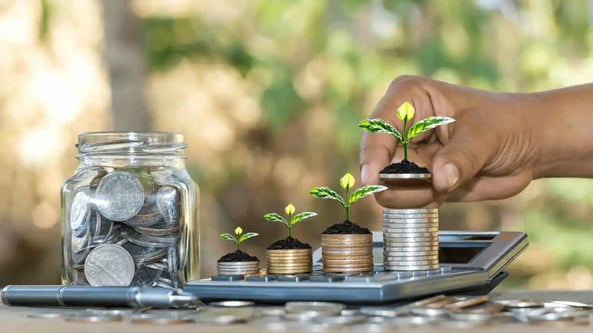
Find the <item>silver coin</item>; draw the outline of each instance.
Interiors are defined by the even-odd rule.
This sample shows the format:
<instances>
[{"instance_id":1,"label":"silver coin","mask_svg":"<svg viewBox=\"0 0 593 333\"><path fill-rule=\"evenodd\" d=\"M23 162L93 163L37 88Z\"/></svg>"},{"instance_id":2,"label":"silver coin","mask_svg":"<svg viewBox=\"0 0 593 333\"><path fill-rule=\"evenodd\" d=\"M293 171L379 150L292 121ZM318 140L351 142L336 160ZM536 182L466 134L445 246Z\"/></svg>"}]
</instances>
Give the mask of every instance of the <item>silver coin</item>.
<instances>
[{"instance_id":1,"label":"silver coin","mask_svg":"<svg viewBox=\"0 0 593 333\"><path fill-rule=\"evenodd\" d=\"M415 208L401 209L385 208L383 213L429 213L438 214L439 210L438 208Z\"/></svg>"},{"instance_id":2,"label":"silver coin","mask_svg":"<svg viewBox=\"0 0 593 333\"><path fill-rule=\"evenodd\" d=\"M494 303L500 304L504 306L504 307L508 309L519 308L543 308L545 303L541 302L532 300L518 299L509 299L507 300L495 300Z\"/></svg>"},{"instance_id":3,"label":"silver coin","mask_svg":"<svg viewBox=\"0 0 593 333\"><path fill-rule=\"evenodd\" d=\"M162 221L154 225L147 227L137 226L139 227L134 227L134 230L139 233L154 236L163 236L173 234L179 232L180 228L180 225L169 226L166 222Z\"/></svg>"},{"instance_id":4,"label":"silver coin","mask_svg":"<svg viewBox=\"0 0 593 333\"><path fill-rule=\"evenodd\" d=\"M29 313L28 312L27 317L31 318L40 319L61 319L63 315L63 313L57 312L32 312L34 313Z\"/></svg>"},{"instance_id":5,"label":"silver coin","mask_svg":"<svg viewBox=\"0 0 593 333\"><path fill-rule=\"evenodd\" d=\"M89 228L89 222L91 215L91 199L92 191L87 187L80 189L75 195L71 205L70 214L70 225L72 234L77 237L81 237L86 233Z\"/></svg>"},{"instance_id":6,"label":"silver coin","mask_svg":"<svg viewBox=\"0 0 593 333\"><path fill-rule=\"evenodd\" d=\"M188 315L174 312L156 312L152 313L144 313L134 314L130 316L131 323L136 324L147 324L164 325L183 324L192 323L195 321L193 317Z\"/></svg>"},{"instance_id":7,"label":"silver coin","mask_svg":"<svg viewBox=\"0 0 593 333\"><path fill-rule=\"evenodd\" d=\"M152 198L146 200L147 201L141 209L136 215L131 218L122 222L128 225L134 227L149 227L158 224L163 221L162 215L155 208L155 204Z\"/></svg>"},{"instance_id":8,"label":"silver coin","mask_svg":"<svg viewBox=\"0 0 593 333\"><path fill-rule=\"evenodd\" d=\"M384 227L388 228L393 227L415 227L434 226L438 226L438 220L433 220L422 218L408 218L406 219L394 219L392 220L388 219L384 219L383 222Z\"/></svg>"},{"instance_id":9,"label":"silver coin","mask_svg":"<svg viewBox=\"0 0 593 333\"><path fill-rule=\"evenodd\" d=\"M168 186L163 186L158 190L157 195L156 201L158 209L165 221L169 225L178 225L179 223L180 212L179 209L179 198L178 191L174 187Z\"/></svg>"},{"instance_id":10,"label":"silver coin","mask_svg":"<svg viewBox=\"0 0 593 333\"><path fill-rule=\"evenodd\" d=\"M409 232L391 233L393 232L385 233L384 231L384 237L387 239L403 239L412 238L419 239L417 238L433 240L434 239L438 239L438 234L434 232Z\"/></svg>"},{"instance_id":11,"label":"silver coin","mask_svg":"<svg viewBox=\"0 0 593 333\"><path fill-rule=\"evenodd\" d=\"M163 248L144 247L138 246L132 243L127 243L121 246L128 251L132 256L133 259L136 264L147 265L157 263L161 261L167 257L167 249Z\"/></svg>"},{"instance_id":12,"label":"silver coin","mask_svg":"<svg viewBox=\"0 0 593 333\"><path fill-rule=\"evenodd\" d=\"M225 300L227 301L222 301L212 302L207 305L218 307L235 308L242 307L251 307L255 305L255 303L251 301L237 300Z\"/></svg>"},{"instance_id":13,"label":"silver coin","mask_svg":"<svg viewBox=\"0 0 593 333\"><path fill-rule=\"evenodd\" d=\"M432 252L439 251L439 247L438 244L435 244L431 246L417 246L409 245L397 246L393 246L385 247L383 253L392 253L390 252L399 253L428 253Z\"/></svg>"},{"instance_id":14,"label":"silver coin","mask_svg":"<svg viewBox=\"0 0 593 333\"><path fill-rule=\"evenodd\" d=\"M131 285L138 286L151 286L155 284L160 278L163 271L161 270L157 270L146 267L140 267L136 269L136 273L132 282Z\"/></svg>"},{"instance_id":15,"label":"silver coin","mask_svg":"<svg viewBox=\"0 0 593 333\"><path fill-rule=\"evenodd\" d=\"M432 179L432 174L430 173L379 173L379 178L382 180L425 180L427 181Z\"/></svg>"},{"instance_id":16,"label":"silver coin","mask_svg":"<svg viewBox=\"0 0 593 333\"><path fill-rule=\"evenodd\" d=\"M285 315L285 312L284 307L268 306L264 307L258 307L257 310L257 314L261 316L278 317Z\"/></svg>"},{"instance_id":17,"label":"silver coin","mask_svg":"<svg viewBox=\"0 0 593 333\"><path fill-rule=\"evenodd\" d=\"M360 312L365 315L370 316L380 317L391 318L403 315L409 313L409 308L405 307L361 307Z\"/></svg>"},{"instance_id":18,"label":"silver coin","mask_svg":"<svg viewBox=\"0 0 593 333\"><path fill-rule=\"evenodd\" d=\"M352 315L350 316L339 316L317 317L313 318L314 322L327 325L334 325L338 326L345 325L352 325L359 324L363 323L367 321L367 317L364 315Z\"/></svg>"},{"instance_id":19,"label":"silver coin","mask_svg":"<svg viewBox=\"0 0 593 333\"><path fill-rule=\"evenodd\" d=\"M387 228L387 227L383 228L383 232L394 233L398 233L405 232L409 233L420 232L428 232L437 233L438 235L439 227L437 226L424 226L420 227L397 227L393 228L391 227Z\"/></svg>"},{"instance_id":20,"label":"silver coin","mask_svg":"<svg viewBox=\"0 0 593 333\"><path fill-rule=\"evenodd\" d=\"M85 260L84 269L85 275L90 285L95 286L129 286L134 277L135 269L133 258L125 249L120 246L113 244L105 244L99 246L91 251Z\"/></svg>"},{"instance_id":21,"label":"silver coin","mask_svg":"<svg viewBox=\"0 0 593 333\"><path fill-rule=\"evenodd\" d=\"M304 313L309 314L314 316L321 315L339 315L344 308L344 304L339 303L325 302L287 302L285 305L285 309L287 313Z\"/></svg>"},{"instance_id":22,"label":"silver coin","mask_svg":"<svg viewBox=\"0 0 593 333\"><path fill-rule=\"evenodd\" d=\"M104 176L97 187L95 204L102 215L111 220L116 221L125 221L136 215L142 208L144 201L144 190L141 183L135 175L128 172L116 171Z\"/></svg>"},{"instance_id":23,"label":"silver coin","mask_svg":"<svg viewBox=\"0 0 593 333\"><path fill-rule=\"evenodd\" d=\"M195 318L197 322L208 324L219 324L226 325L238 323L244 323L252 319L254 315L254 307L246 307L244 308L211 308L201 313L197 316Z\"/></svg>"},{"instance_id":24,"label":"silver coin","mask_svg":"<svg viewBox=\"0 0 593 333\"><path fill-rule=\"evenodd\" d=\"M113 314L97 314L81 312L74 313L70 313L63 316L64 320L69 322L88 323L100 323L109 322L122 321L123 317L121 315Z\"/></svg>"},{"instance_id":25,"label":"silver coin","mask_svg":"<svg viewBox=\"0 0 593 333\"><path fill-rule=\"evenodd\" d=\"M154 236L142 234L135 232L129 232L127 236L128 241L139 246L147 247L151 247L162 248L171 246L175 245L179 242L180 236L179 234L175 234L160 236Z\"/></svg>"}]
</instances>

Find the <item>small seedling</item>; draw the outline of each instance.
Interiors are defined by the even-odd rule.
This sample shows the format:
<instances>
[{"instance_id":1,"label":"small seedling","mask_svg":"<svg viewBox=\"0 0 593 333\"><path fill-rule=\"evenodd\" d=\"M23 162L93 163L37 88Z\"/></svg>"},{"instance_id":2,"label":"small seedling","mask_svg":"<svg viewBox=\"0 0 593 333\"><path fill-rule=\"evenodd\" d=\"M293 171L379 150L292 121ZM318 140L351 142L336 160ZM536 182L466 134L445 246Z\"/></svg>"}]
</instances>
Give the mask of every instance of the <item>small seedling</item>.
<instances>
[{"instance_id":1,"label":"small seedling","mask_svg":"<svg viewBox=\"0 0 593 333\"><path fill-rule=\"evenodd\" d=\"M373 133L385 133L393 135L402 145L404 149L404 160L408 160L408 146L412 139L418 135L434 128L454 122L455 118L440 116L431 116L423 119L413 124L408 129L407 127L408 123L414 118L415 112L415 108L410 102L406 101L396 109L396 117L403 121L403 134L399 132L396 128L382 119L367 119L360 122L358 126L368 132Z\"/></svg>"},{"instance_id":2,"label":"small seedling","mask_svg":"<svg viewBox=\"0 0 593 333\"><path fill-rule=\"evenodd\" d=\"M227 233L223 233L218 236L222 240L226 240L233 241L236 245L237 250L240 251L240 244L248 239L255 237L259 235L258 233L252 232L243 233L243 229L241 227L237 227L234 231L234 235Z\"/></svg>"},{"instance_id":3,"label":"small seedling","mask_svg":"<svg viewBox=\"0 0 593 333\"><path fill-rule=\"evenodd\" d=\"M264 215L264 219L268 221L274 222L278 222L282 223L286 225L288 229L288 237L292 237L292 230L295 224L308 218L313 217L318 214L314 212L302 212L295 215L296 207L292 204L288 204L285 209L286 218L276 213L268 213Z\"/></svg>"},{"instance_id":4,"label":"small seedling","mask_svg":"<svg viewBox=\"0 0 593 333\"><path fill-rule=\"evenodd\" d=\"M377 185L366 185L349 194L350 189L354 186L356 180L350 173L346 173L340 180L340 185L345 191L345 196L343 197L333 190L327 187L317 187L308 192L316 198L337 200L345 210L346 214L346 220L350 220L350 208L353 203L371 194L383 191L387 189L387 186Z\"/></svg>"}]
</instances>

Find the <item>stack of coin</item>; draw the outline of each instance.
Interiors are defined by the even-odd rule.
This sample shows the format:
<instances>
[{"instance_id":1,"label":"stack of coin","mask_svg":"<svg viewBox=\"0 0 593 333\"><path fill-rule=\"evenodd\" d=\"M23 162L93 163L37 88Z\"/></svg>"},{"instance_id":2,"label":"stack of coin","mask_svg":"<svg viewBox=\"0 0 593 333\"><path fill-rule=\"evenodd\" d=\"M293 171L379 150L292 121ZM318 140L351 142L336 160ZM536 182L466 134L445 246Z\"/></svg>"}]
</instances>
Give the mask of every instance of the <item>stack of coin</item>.
<instances>
[{"instance_id":1,"label":"stack of coin","mask_svg":"<svg viewBox=\"0 0 593 333\"><path fill-rule=\"evenodd\" d=\"M439 269L439 237L438 233L439 221L438 209L384 209L384 225L383 229L384 245L384 266L385 270L407 271Z\"/></svg>"},{"instance_id":2,"label":"stack of coin","mask_svg":"<svg viewBox=\"0 0 593 333\"><path fill-rule=\"evenodd\" d=\"M346 273L367 272L372 271L373 266L372 243L372 234L322 234L321 240L323 267L323 272L338 273Z\"/></svg>"},{"instance_id":3,"label":"stack of coin","mask_svg":"<svg viewBox=\"0 0 593 333\"><path fill-rule=\"evenodd\" d=\"M267 263L267 274L295 274L310 273L312 270L312 249L275 249L266 251Z\"/></svg>"},{"instance_id":4,"label":"stack of coin","mask_svg":"<svg viewBox=\"0 0 593 333\"><path fill-rule=\"evenodd\" d=\"M244 275L259 274L259 260L256 261L249 261L227 262L218 262L217 265L218 275Z\"/></svg>"}]
</instances>

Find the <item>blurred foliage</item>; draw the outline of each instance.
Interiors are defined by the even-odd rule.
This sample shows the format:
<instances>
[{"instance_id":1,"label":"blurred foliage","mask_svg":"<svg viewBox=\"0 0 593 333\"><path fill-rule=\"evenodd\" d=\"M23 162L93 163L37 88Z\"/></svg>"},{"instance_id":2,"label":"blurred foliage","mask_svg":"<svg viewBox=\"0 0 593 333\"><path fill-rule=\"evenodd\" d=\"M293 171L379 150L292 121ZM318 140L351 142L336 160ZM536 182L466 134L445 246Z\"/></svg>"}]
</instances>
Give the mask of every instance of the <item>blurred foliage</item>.
<instances>
[{"instance_id":1,"label":"blurred foliage","mask_svg":"<svg viewBox=\"0 0 593 333\"><path fill-rule=\"evenodd\" d=\"M261 234L245 250L262 257L264 247L281 235L282 229L269 227L263 220L264 212L279 210L289 202L320 213L296 236L318 247L318 232L338 221L339 207L312 200L307 194L312 186L337 186L334 180L344 173L357 170L358 145L361 134L355 124L367 117L394 77L406 74L417 74L478 88L508 91L534 91L588 82L593 75L593 36L591 3L585 0L566 1L506 0L447 1L378 0L278 1L250 0L235 1L137 0L133 5L143 25L146 62L151 73L146 90L157 130L175 130L185 133L189 146L188 168L202 188L203 275L211 274L216 260L228 249L214 241L219 233L240 224ZM593 288L593 252L587 238L593 234L593 183L588 180L539 180L515 199L495 202L444 205L441 215L442 229L525 230L533 245L511 266L512 274L507 286ZM29 212L41 206L59 209L58 184L75 168L74 133L88 130L109 129L107 104L103 95L87 91L105 91L105 77L94 75L92 79L66 78L78 83L96 84L83 91L84 84L73 86L67 98L81 101L75 117L55 128L64 137L55 156L54 172L22 169L16 148L0 156L0 167L8 174L23 174L22 178L0 177L1 188L15 187L31 188L39 178L53 176L50 189L26 196L20 206L0 205L2 220L32 222ZM38 28L38 40L19 41L14 31L1 26L13 13L10 5L0 5L0 36L14 36L17 42L4 43L0 37L0 46L28 55L35 49L41 59L62 59L65 65L46 64L60 73L77 53L90 58L89 65L76 67L100 69L101 33L93 23L101 17L95 1L80 1L76 7L63 0L42 0L39 5L28 5L34 14L23 16L29 26ZM14 89L0 86L0 140L6 145L40 126L31 120L15 127L18 118L11 115L10 101L15 100ZM380 209L370 197L352 212L354 221L374 229L380 229ZM28 82L14 64L0 59L0 73L18 82L23 96L36 96L27 93ZM44 101L34 105L18 104L20 110L45 110ZM24 57L18 68L33 68L37 60ZM59 268L56 261L48 272L56 276ZM37 175L30 182L19 181L33 174ZM63 48L69 40L78 48Z\"/></svg>"}]
</instances>

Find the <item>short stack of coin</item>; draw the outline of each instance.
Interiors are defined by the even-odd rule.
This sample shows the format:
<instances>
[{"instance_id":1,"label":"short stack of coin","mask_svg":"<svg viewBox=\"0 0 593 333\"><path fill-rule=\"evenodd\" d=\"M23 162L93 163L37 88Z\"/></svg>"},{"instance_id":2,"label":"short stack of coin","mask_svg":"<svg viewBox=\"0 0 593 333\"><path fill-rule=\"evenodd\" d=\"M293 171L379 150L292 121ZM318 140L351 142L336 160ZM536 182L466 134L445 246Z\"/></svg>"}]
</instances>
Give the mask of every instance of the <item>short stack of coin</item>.
<instances>
[{"instance_id":1,"label":"short stack of coin","mask_svg":"<svg viewBox=\"0 0 593 333\"><path fill-rule=\"evenodd\" d=\"M439 269L439 235L438 233L439 221L438 209L384 209L384 224L383 228L384 246L384 266L385 270L405 271L426 270Z\"/></svg>"},{"instance_id":2,"label":"short stack of coin","mask_svg":"<svg viewBox=\"0 0 593 333\"><path fill-rule=\"evenodd\" d=\"M372 234L322 234L321 240L323 267L323 272L338 273L346 273L367 272L372 271L373 267L372 242Z\"/></svg>"},{"instance_id":3,"label":"short stack of coin","mask_svg":"<svg viewBox=\"0 0 593 333\"><path fill-rule=\"evenodd\" d=\"M217 265L218 275L250 275L259 273L259 261L257 260L255 261L248 261L226 262L218 262Z\"/></svg>"},{"instance_id":4,"label":"short stack of coin","mask_svg":"<svg viewBox=\"0 0 593 333\"><path fill-rule=\"evenodd\" d=\"M295 274L310 273L312 270L312 249L275 249L266 251L267 263L267 274Z\"/></svg>"}]
</instances>

